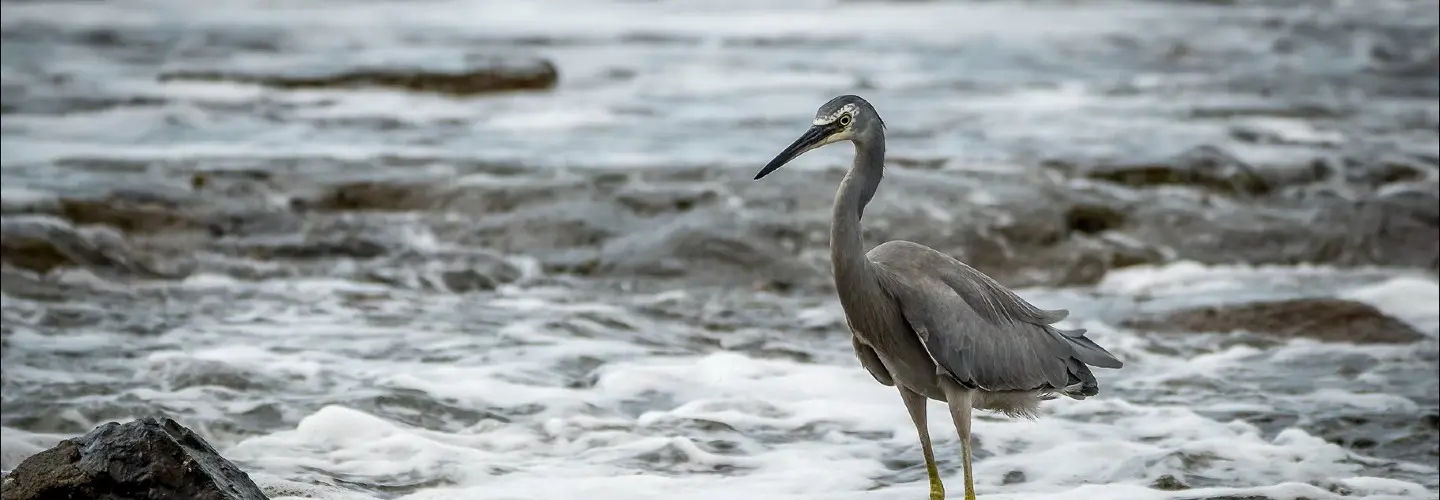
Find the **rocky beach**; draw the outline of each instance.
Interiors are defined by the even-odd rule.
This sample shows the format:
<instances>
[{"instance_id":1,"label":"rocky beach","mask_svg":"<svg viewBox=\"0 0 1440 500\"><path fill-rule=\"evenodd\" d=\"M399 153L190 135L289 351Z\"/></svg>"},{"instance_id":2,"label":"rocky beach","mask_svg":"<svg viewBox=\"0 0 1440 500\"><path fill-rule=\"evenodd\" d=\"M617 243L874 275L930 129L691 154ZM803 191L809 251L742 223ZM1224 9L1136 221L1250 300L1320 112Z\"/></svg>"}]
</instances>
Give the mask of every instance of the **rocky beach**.
<instances>
[{"instance_id":1,"label":"rocky beach","mask_svg":"<svg viewBox=\"0 0 1440 500\"><path fill-rule=\"evenodd\" d=\"M84 470L97 441L151 438L196 459L218 490L258 491L270 499L910 499L926 494L925 472L911 424L893 389L876 384L854 358L828 269L829 204L848 163L849 147L821 149L757 183L750 177L807 125L816 106L839 93L865 96L887 120L886 180L865 216L867 244L900 238L935 247L993 276L1042 308L1071 310L1068 320L1126 362L1124 370L1100 370L1099 397L1048 403L1038 422L983 416L975 423L977 484L983 500L1428 499L1440 490L1440 12L1427 0L797 2L426 0L407 2L4 2L0 30L0 318L0 469L7 471L5 500L46 477L35 454ZM943 477L959 478L958 445L938 402L930 415Z\"/></svg>"}]
</instances>

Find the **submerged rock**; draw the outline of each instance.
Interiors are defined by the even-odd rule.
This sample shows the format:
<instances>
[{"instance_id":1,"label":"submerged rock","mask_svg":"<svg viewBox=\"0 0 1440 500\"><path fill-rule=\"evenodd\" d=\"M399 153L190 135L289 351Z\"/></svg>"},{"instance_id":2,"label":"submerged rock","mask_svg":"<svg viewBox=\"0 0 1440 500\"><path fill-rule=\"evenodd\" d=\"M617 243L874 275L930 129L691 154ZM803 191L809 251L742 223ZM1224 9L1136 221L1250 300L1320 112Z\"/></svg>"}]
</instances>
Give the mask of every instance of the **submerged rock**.
<instances>
[{"instance_id":1,"label":"submerged rock","mask_svg":"<svg viewBox=\"0 0 1440 500\"><path fill-rule=\"evenodd\" d=\"M1189 185L1232 195L1264 195L1274 188L1273 183L1259 170L1228 152L1214 146L1200 146L1163 161L1126 164L1099 165L1088 168L1087 177L1135 187L1146 187L1162 185Z\"/></svg>"},{"instance_id":2,"label":"submerged rock","mask_svg":"<svg viewBox=\"0 0 1440 500\"><path fill-rule=\"evenodd\" d=\"M186 194L174 194L156 190L116 190L97 197L64 197L60 199L61 216L79 225L97 224L110 226L127 233L143 233L197 228L199 224L195 215L199 200Z\"/></svg>"},{"instance_id":3,"label":"submerged rock","mask_svg":"<svg viewBox=\"0 0 1440 500\"><path fill-rule=\"evenodd\" d=\"M1169 474L1159 476L1151 485L1150 488L1168 491L1177 491L1190 489L1191 487L1185 484L1174 476Z\"/></svg>"},{"instance_id":4,"label":"submerged rock","mask_svg":"<svg viewBox=\"0 0 1440 500\"><path fill-rule=\"evenodd\" d=\"M463 177L451 180L400 178L270 178L251 164L208 166L189 194L149 189L115 190L90 198L7 193L6 217L52 215L72 233L108 229L140 252L104 252L119 263L201 259L202 270L243 278L336 273L336 260L378 261L365 269L365 280L454 291L485 290L512 281L512 273L471 267L460 254L426 251L427 264L410 257L391 270L386 259L414 247L461 248L534 258L545 272L635 283L822 289L831 287L828 258L830 204L844 171L837 169L751 181L749 172L710 167L616 170L543 170L511 164L467 163L453 166ZM1440 210L1428 177L1328 195L1302 178L1284 180L1265 168L1254 170L1224 151L1200 148L1187 156L1194 174L1164 174L1161 180L1198 179L1199 185L1153 186L1094 181L1100 173L1038 178L1026 170L958 173L893 165L865 215L867 244L899 239L917 242L958 258L1009 286L1059 286L1092 284L1114 268L1184 259L1211 264L1440 266ZM47 237L7 240L14 231L6 227L6 263L36 272L64 266L115 267L77 259ZM441 159L388 157L352 165L340 160L318 160L317 172L385 167L422 168ZM281 160L274 169L293 169L301 160Z\"/></svg>"},{"instance_id":5,"label":"submerged rock","mask_svg":"<svg viewBox=\"0 0 1440 500\"><path fill-rule=\"evenodd\" d=\"M915 241L956 257L1010 286L1090 285L1113 268L1186 259L1207 263L1435 266L1440 252L1440 224L1427 203L1436 197L1416 189L1368 198L1296 200L1272 187L1290 185L1278 178L1243 180L1248 171L1224 151L1209 151L1189 159L1209 185L1271 186L1232 198L1205 187L1135 188L1111 182L1037 180L1021 172L960 173L893 166L865 216L866 242L872 245L895 239ZM295 197L293 204L306 219L334 213L381 219L394 212L421 214L439 240L465 247L535 257L547 272L627 280L681 280L691 284L827 288L830 202L844 172L833 168L801 176L777 176L756 184L746 172L712 167L554 172L477 165L472 168L490 175L469 176L462 182L399 180L341 181Z\"/></svg>"},{"instance_id":6,"label":"submerged rock","mask_svg":"<svg viewBox=\"0 0 1440 500\"><path fill-rule=\"evenodd\" d=\"M558 73L553 63L547 60L493 57L469 58L447 66L414 66L379 64L338 65L330 61L299 61L251 72L231 69L178 70L162 74L160 80L225 81L256 84L286 89L380 87L416 92L428 92L460 96L465 96L504 91L549 89L557 83Z\"/></svg>"},{"instance_id":7,"label":"submerged rock","mask_svg":"<svg viewBox=\"0 0 1440 500\"><path fill-rule=\"evenodd\" d=\"M1211 306L1180 310L1162 314L1128 319L1121 324L1131 328L1171 332L1222 332L1243 331L1283 338L1303 337L1332 342L1377 343L1402 343L1418 341L1427 337L1401 321L1390 317L1369 305L1349 300L1322 298L1287 300Z\"/></svg>"},{"instance_id":8,"label":"submerged rock","mask_svg":"<svg viewBox=\"0 0 1440 500\"><path fill-rule=\"evenodd\" d=\"M10 266L41 274L47 273L57 268L87 268L102 275L158 279L182 279L194 270L194 261L178 259L171 266L162 266L151 260L156 260L132 247L125 237L104 226L81 229L54 217L39 215L0 217L0 261Z\"/></svg>"},{"instance_id":9,"label":"submerged rock","mask_svg":"<svg viewBox=\"0 0 1440 500\"><path fill-rule=\"evenodd\" d=\"M193 432L171 419L144 418L124 424L111 422L100 426L83 436L62 441L54 447L26 459L5 478L0 493L4 500L78 499L105 500L266 500L266 496L249 477Z\"/></svg>"}]
</instances>

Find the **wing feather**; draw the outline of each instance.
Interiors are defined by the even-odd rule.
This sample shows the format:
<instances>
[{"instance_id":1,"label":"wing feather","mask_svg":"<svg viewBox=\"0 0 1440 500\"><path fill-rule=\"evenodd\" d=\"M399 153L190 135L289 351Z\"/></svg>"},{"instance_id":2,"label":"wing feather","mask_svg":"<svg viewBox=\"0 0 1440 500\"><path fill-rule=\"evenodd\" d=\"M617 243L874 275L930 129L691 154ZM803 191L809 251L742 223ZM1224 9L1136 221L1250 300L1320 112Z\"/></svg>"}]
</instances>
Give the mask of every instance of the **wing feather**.
<instances>
[{"instance_id":1,"label":"wing feather","mask_svg":"<svg viewBox=\"0 0 1440 500\"><path fill-rule=\"evenodd\" d=\"M1059 390L1081 383L1088 391L1095 387L1094 377L1085 365L1117 369L1123 364L1110 353L1084 336L1084 330L1061 331L1050 325L1068 316L1068 310L1040 310L982 273L942 253L921 245L904 241L891 241L876 247L869 255L878 272L882 286L898 303L904 316L940 369L963 384L989 391L1033 390Z\"/></svg>"}]
</instances>

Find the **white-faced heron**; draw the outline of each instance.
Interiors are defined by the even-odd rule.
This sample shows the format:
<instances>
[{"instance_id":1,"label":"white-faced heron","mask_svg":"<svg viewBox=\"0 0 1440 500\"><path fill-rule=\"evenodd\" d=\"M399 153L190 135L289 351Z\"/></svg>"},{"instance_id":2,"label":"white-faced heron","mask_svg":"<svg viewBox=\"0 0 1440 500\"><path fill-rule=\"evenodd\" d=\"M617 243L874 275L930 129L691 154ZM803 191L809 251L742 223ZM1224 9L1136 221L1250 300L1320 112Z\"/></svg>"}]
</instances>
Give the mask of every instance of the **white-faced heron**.
<instances>
[{"instance_id":1,"label":"white-faced heron","mask_svg":"<svg viewBox=\"0 0 1440 500\"><path fill-rule=\"evenodd\" d=\"M1089 367L1121 368L1122 362L1084 335L1085 330L1058 330L1051 325L1067 317L1068 310L1040 310L984 274L937 250L909 241L889 241L865 252L860 218L882 179L885 148L884 123L871 105L857 96L847 95L834 98L819 108L811 128L755 175L757 181L807 151L838 141L851 141L855 148L854 164L841 183L834 202L830 239L833 279L850 329L855 356L880 384L897 387L918 432L926 464L932 500L942 500L945 492L937 470L926 423L925 398L947 402L961 445L966 500L975 500L971 464L970 433L972 409L997 411L1011 417L1036 418L1039 403L1061 394L1078 400L1098 393L1098 384Z\"/></svg>"}]
</instances>

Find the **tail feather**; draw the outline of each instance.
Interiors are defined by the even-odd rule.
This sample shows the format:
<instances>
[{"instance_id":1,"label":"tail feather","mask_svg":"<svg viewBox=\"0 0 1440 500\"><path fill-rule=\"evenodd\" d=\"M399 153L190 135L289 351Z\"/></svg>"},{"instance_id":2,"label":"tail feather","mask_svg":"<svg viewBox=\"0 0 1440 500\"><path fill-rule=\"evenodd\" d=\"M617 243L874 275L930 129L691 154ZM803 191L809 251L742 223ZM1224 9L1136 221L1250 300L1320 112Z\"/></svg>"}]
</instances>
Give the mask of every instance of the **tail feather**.
<instances>
[{"instance_id":1,"label":"tail feather","mask_svg":"<svg viewBox=\"0 0 1440 500\"><path fill-rule=\"evenodd\" d=\"M1123 367L1123 363L1112 354L1089 338L1085 336L1086 329L1062 330L1057 330L1061 336L1071 344L1075 358L1086 364L1097 367L1117 369Z\"/></svg>"},{"instance_id":2,"label":"tail feather","mask_svg":"<svg viewBox=\"0 0 1440 500\"><path fill-rule=\"evenodd\" d=\"M1089 368L1086 364L1074 358L1070 358L1067 362L1070 375L1069 383L1060 392L1066 396L1078 400L1097 395L1099 391L1098 382Z\"/></svg>"}]
</instances>

